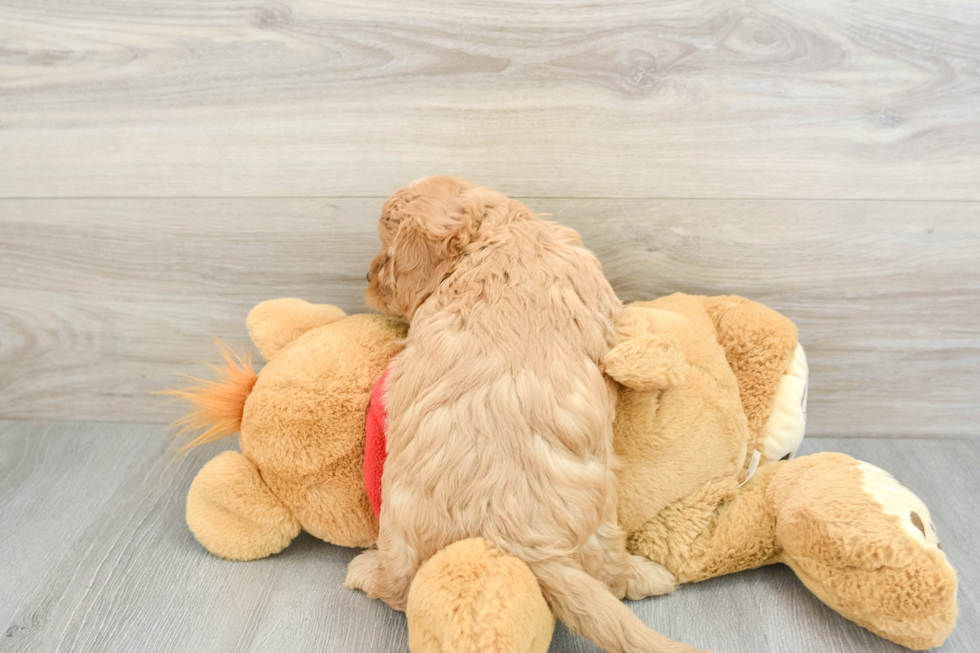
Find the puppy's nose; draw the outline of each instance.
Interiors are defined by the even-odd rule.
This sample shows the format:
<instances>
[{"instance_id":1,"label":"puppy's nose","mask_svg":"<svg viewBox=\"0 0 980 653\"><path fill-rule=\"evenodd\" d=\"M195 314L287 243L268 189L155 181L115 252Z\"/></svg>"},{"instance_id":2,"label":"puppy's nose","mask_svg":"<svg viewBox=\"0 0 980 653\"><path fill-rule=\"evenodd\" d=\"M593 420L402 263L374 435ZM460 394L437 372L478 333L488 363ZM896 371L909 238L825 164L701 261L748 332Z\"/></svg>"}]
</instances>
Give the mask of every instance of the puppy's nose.
<instances>
[{"instance_id":1,"label":"puppy's nose","mask_svg":"<svg viewBox=\"0 0 980 653\"><path fill-rule=\"evenodd\" d=\"M371 274L369 270L366 276L366 279L369 284L370 282Z\"/></svg>"}]
</instances>

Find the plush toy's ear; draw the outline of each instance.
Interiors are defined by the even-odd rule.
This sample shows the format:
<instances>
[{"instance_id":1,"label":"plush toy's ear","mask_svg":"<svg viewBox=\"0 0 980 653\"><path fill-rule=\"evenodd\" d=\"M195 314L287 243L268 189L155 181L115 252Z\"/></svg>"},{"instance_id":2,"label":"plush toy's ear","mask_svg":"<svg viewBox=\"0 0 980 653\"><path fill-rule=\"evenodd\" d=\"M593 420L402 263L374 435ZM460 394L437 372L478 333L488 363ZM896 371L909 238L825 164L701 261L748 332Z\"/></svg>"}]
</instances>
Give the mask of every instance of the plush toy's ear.
<instances>
[{"instance_id":1,"label":"plush toy's ear","mask_svg":"<svg viewBox=\"0 0 980 653\"><path fill-rule=\"evenodd\" d=\"M341 308L327 304L312 304L303 300L294 298L284 298L275 300L267 300L254 307L247 317L246 323L251 339L262 355L264 359L269 360L283 347L311 329L330 324L347 316Z\"/></svg>"},{"instance_id":2,"label":"plush toy's ear","mask_svg":"<svg viewBox=\"0 0 980 653\"><path fill-rule=\"evenodd\" d=\"M214 555L231 560L254 560L277 553L283 549L300 533L301 523L266 484L254 462L237 451L225 451L205 465L196 476L189 490L186 505L186 521L198 541Z\"/></svg>"}]
</instances>

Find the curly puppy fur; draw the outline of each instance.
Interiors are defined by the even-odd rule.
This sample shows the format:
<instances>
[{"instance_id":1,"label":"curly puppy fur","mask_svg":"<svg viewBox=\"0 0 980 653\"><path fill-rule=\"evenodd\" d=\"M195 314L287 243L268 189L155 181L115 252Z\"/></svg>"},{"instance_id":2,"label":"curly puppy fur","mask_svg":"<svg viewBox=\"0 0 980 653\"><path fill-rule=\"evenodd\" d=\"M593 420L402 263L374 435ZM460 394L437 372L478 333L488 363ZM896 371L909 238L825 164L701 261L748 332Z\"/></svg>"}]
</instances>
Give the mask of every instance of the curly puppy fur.
<instances>
[{"instance_id":1,"label":"curly puppy fur","mask_svg":"<svg viewBox=\"0 0 980 653\"><path fill-rule=\"evenodd\" d=\"M382 249L372 262L367 300L378 310L412 321L406 347L393 361L385 390L389 422L378 548L360 555L350 565L347 583L404 611L410 585L421 563L449 544L478 536L526 562L537 578L552 610L573 630L611 651L691 651L647 628L620 600L672 591L676 581L670 573L650 560L628 555L618 522L612 427L617 390L597 365L615 339L613 321L622 305L602 274L600 265L573 230L543 219L520 203L490 189L451 176L427 177L395 193L384 205L379 225Z\"/></svg>"}]
</instances>

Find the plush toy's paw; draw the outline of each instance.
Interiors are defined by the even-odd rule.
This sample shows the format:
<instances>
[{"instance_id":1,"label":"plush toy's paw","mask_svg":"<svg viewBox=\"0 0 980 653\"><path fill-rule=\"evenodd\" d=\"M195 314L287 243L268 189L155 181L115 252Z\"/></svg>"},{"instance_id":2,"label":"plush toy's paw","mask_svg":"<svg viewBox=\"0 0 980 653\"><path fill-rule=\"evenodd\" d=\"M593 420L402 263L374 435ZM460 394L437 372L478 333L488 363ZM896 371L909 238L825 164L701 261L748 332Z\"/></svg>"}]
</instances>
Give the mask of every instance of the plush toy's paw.
<instances>
[{"instance_id":1,"label":"plush toy's paw","mask_svg":"<svg viewBox=\"0 0 980 653\"><path fill-rule=\"evenodd\" d=\"M782 560L791 566L807 587L837 612L883 637L912 649L926 649L940 645L953 629L957 616L957 575L941 550L927 508L914 494L881 469L841 454L822 453L802 457L783 465L769 486L775 511L777 543L783 547Z\"/></svg>"},{"instance_id":2,"label":"plush toy's paw","mask_svg":"<svg viewBox=\"0 0 980 653\"><path fill-rule=\"evenodd\" d=\"M247 317L246 323L251 339L264 358L268 360L283 347L311 329L330 324L346 317L345 312L338 307L327 304L312 304L303 300L294 298L284 298L264 301L253 308Z\"/></svg>"},{"instance_id":3,"label":"plush toy's paw","mask_svg":"<svg viewBox=\"0 0 980 653\"><path fill-rule=\"evenodd\" d=\"M411 586L407 608L410 650L414 653L544 653L549 649L555 622L536 578L524 562L513 556L504 554L483 539L475 538L457 542L445 548L422 565Z\"/></svg>"},{"instance_id":4,"label":"plush toy's paw","mask_svg":"<svg viewBox=\"0 0 980 653\"><path fill-rule=\"evenodd\" d=\"M630 600L639 600L646 597L660 595L672 592L677 584L675 576L663 566L641 556L630 555L630 575L626 594L626 598Z\"/></svg>"},{"instance_id":5,"label":"plush toy's paw","mask_svg":"<svg viewBox=\"0 0 980 653\"><path fill-rule=\"evenodd\" d=\"M263 481L253 462L237 451L226 451L206 464L194 479L189 490L186 507L186 519L189 527L200 543L212 553L220 557L235 560L253 560L271 555L284 549L301 531L300 523Z\"/></svg>"},{"instance_id":6,"label":"plush toy's paw","mask_svg":"<svg viewBox=\"0 0 980 653\"><path fill-rule=\"evenodd\" d=\"M690 368L676 338L670 334L643 334L626 340L610 350L601 361L601 367L605 373L624 386L640 391L653 391L682 383Z\"/></svg>"},{"instance_id":7,"label":"plush toy's paw","mask_svg":"<svg viewBox=\"0 0 980 653\"><path fill-rule=\"evenodd\" d=\"M345 588L361 590L371 598L378 598L375 588L375 581L378 564L378 549L371 549L358 555L349 563L347 576L344 584Z\"/></svg>"}]
</instances>

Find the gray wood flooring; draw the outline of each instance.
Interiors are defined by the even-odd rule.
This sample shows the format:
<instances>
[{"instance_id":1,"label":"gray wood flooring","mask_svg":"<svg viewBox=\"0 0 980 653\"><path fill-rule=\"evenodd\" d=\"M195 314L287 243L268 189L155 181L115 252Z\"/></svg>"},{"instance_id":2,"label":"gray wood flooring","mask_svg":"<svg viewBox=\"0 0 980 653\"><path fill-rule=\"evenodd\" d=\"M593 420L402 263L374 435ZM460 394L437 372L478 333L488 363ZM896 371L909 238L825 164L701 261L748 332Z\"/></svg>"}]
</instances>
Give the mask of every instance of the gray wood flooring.
<instances>
[{"instance_id":1,"label":"gray wood flooring","mask_svg":"<svg viewBox=\"0 0 980 653\"><path fill-rule=\"evenodd\" d=\"M173 454L170 439L159 425L6 421L0 425L0 651L18 651L407 651L405 618L383 604L341 587L347 563L357 551L326 544L304 534L281 554L265 560L237 564L212 557L193 539L184 522L184 500L190 481L205 461L232 443L214 443L183 456ZM776 566L682 587L671 595L630 604L645 621L667 635L723 653L822 653L856 651L879 653L904 650L845 620L816 600L786 567ZM944 547L960 574L961 623L941 651L971 653L980 637L980 568L975 555L980 533L975 504L980 491L980 444L973 440L895 440L866 438L806 439L802 452L843 451L890 471L929 504ZM584 652L598 649L559 626L551 650Z\"/></svg>"}]
</instances>

